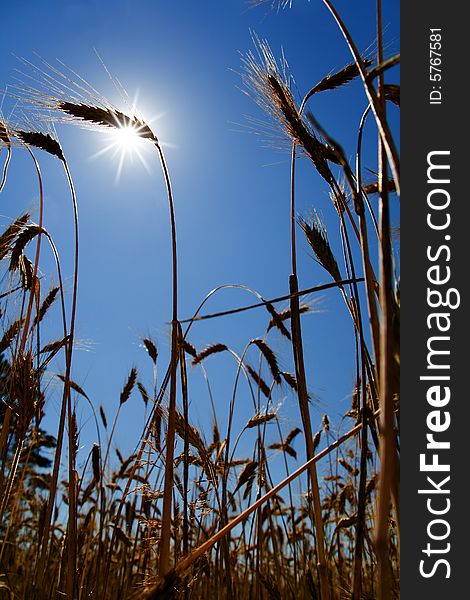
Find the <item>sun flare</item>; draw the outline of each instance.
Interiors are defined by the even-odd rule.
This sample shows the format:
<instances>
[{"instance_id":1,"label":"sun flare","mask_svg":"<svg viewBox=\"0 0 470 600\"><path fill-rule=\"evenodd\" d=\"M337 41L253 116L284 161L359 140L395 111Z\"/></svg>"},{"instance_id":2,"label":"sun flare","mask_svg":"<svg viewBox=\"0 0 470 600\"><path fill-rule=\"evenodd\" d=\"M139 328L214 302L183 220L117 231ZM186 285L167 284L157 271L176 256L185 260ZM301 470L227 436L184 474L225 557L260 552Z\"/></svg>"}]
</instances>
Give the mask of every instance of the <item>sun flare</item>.
<instances>
[{"instance_id":1,"label":"sun flare","mask_svg":"<svg viewBox=\"0 0 470 600\"><path fill-rule=\"evenodd\" d=\"M128 153L138 152L143 140L140 136L137 128L131 125L127 125L114 129L111 135L114 138L115 144L121 150Z\"/></svg>"},{"instance_id":2,"label":"sun flare","mask_svg":"<svg viewBox=\"0 0 470 600\"><path fill-rule=\"evenodd\" d=\"M106 137L107 145L93 155L93 159L110 152L113 158L118 158L118 167L116 175L116 181L117 183L120 179L125 161L130 159L132 163L136 156L148 172L149 168L147 162L144 157L144 153L149 142L140 135L139 128L132 125L124 125L111 129Z\"/></svg>"}]
</instances>

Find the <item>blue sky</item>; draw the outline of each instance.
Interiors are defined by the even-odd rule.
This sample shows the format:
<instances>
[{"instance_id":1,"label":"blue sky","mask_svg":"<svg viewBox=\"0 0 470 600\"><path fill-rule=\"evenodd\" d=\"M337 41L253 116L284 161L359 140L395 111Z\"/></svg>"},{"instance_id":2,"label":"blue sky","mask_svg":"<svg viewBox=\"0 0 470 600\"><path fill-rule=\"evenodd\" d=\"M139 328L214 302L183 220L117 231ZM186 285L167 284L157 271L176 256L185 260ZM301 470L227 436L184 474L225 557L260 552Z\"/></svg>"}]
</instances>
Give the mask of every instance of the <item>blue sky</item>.
<instances>
[{"instance_id":1,"label":"blue sky","mask_svg":"<svg viewBox=\"0 0 470 600\"><path fill-rule=\"evenodd\" d=\"M251 31L268 40L276 57L284 51L301 96L327 73L351 61L350 53L322 1L295 0L291 9L269 12L267 6L250 9L244 0L221 0L164 2L159 0L63 2L20 1L3 6L0 73L1 88L12 82L20 65L14 54L38 62L34 52L51 62L58 58L81 74L114 103L120 101L93 49L97 50L111 72L120 80L132 98L138 93L140 111L149 119L158 117L152 124L165 147L174 189L179 247L180 317L188 317L211 289L223 283L243 283L268 298L287 293L290 268L289 227L289 152L268 147L248 128L247 116L265 119L253 101L240 90L241 55L252 49ZM136 158L127 160L117 184L117 160L108 153L89 159L106 145L106 134L59 126L58 133L73 174L79 201L81 249L77 337L82 343L74 354L73 379L85 389L97 408L102 403L110 421L119 402L119 394L131 366L138 366L141 380L151 389L152 367L139 338L152 337L159 346L159 377L164 373L168 355L171 308L170 249L168 210L157 156L145 150L149 173ZM314 410L315 422L327 411L334 422L348 410L355 376L351 321L337 292L324 292L319 299L318 312L303 317L309 388L320 403ZM45 182L46 202L45 225L58 245L70 293L72 270L72 216L65 178L58 162L38 153ZM353 157L358 122L366 103L360 83L317 99L312 107L319 120ZM240 354L250 338L262 336L268 320L262 309L195 325L189 340L199 349L212 342L224 342ZM24 209L37 210L37 186L30 160L20 149L15 149L6 190L0 199L0 227L4 227ZM297 207L303 216L315 206L326 222L332 244L338 249L338 226L325 186L305 159L299 161ZM374 2L336 2L360 49L366 49L375 39ZM236 368L227 356L217 356L206 363L221 421L230 400ZM117 440L122 450L132 450L141 428L144 405L136 392L123 409ZM191 419L207 431L209 403L200 372L191 367ZM330 281L328 275L316 265L299 233L299 286L309 287ZM398 50L398 1L384 1L384 19L389 56ZM245 292L225 290L206 306L210 312L253 302ZM280 413L285 432L300 421L294 396L285 388ZM84 456L94 440L89 407L78 399ZM47 392L46 425L54 433L60 396L52 379ZM290 347L274 332L269 340L285 370L293 370ZM246 389L240 389L238 419L240 426L254 413ZM43 250L43 290L56 281L50 256ZM375 168L375 133L370 125L364 165ZM52 317L44 329L52 341L60 336L60 322ZM8 116L12 102L6 98L2 111Z\"/></svg>"}]
</instances>

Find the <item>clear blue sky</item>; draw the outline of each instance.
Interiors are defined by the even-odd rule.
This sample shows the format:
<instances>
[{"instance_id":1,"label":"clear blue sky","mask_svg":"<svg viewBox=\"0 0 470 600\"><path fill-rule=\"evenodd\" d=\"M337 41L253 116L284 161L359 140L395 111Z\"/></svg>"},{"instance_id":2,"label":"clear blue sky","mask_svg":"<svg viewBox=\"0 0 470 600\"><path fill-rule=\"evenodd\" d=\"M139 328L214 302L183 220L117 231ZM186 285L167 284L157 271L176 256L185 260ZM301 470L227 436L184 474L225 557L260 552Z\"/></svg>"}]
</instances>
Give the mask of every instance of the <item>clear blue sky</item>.
<instances>
[{"instance_id":1,"label":"clear blue sky","mask_svg":"<svg viewBox=\"0 0 470 600\"><path fill-rule=\"evenodd\" d=\"M289 229L289 153L264 147L247 128L246 115L265 119L252 100L240 91L240 54L253 48L250 30L269 41L276 57L284 50L301 95L326 74L350 62L351 57L341 35L320 0L295 0L291 9L269 12L266 5L252 10L244 0L168 1L151 0L19 1L2 6L0 87L12 82L19 64L14 54L34 61L36 52L49 61L60 59L77 71L113 102L120 101L94 52L95 47L112 73L122 82L132 98L138 91L140 109L147 118L160 116L153 126L165 145L174 188L179 245L180 317L188 317L207 292L221 283L241 283L254 288L266 298L287 293L290 268ZM120 181L116 184L117 161L108 154L90 160L106 143L104 136L68 126L57 130L71 166L79 201L81 246L77 336L89 349L76 349L72 378L86 390L96 407L102 403L111 421L130 366L137 365L143 382L151 388L152 365L140 343L141 336L151 336L159 345L159 376L166 370L171 310L170 249L168 210L157 157L146 151L150 173L136 160L126 161ZM328 412L334 422L348 410L354 381L353 341L351 321L337 292L325 292L321 297L320 312L303 317L309 387L320 402L316 417ZM70 292L72 269L72 218L65 178L58 162L38 153L45 180L46 202L45 225L57 242ZM312 107L321 123L342 143L348 156L353 156L358 122L366 102L359 83L317 99ZM195 325L189 340L199 349L211 342L224 342L240 354L248 339L262 335L268 320L262 309L239 317L234 316ZM6 189L0 198L0 224L3 228L25 208L37 209L38 196L35 175L27 155L16 148ZM298 175L298 210L301 215L316 206L328 225L331 242L338 249L337 222L325 187L306 160L301 160ZM360 49L365 49L375 40L374 2L336 2ZM228 356L219 356L206 363L222 422L229 402L235 370ZM134 447L143 417L141 398L135 392L124 408L117 439L124 452ZM191 368L191 419L207 430L209 404L198 369ZM316 265L299 233L299 285L307 287L330 281L328 275ZM383 5L389 55L398 49L399 2L386 0ZM225 291L207 306L211 312L251 302L251 297L237 291ZM286 388L280 413L285 431L300 422L295 400ZM47 392L46 423L51 432L55 432L60 397L52 380ZM88 406L78 399L84 457L94 439ZM270 341L286 371L293 369L289 346L274 332ZM240 389L238 423L243 424L253 413L246 388ZM42 261L43 289L57 280L46 248ZM60 337L60 321L51 319L45 329L51 340ZM365 166L375 167L374 147L365 157ZM7 116L12 103L7 99L2 110Z\"/></svg>"}]
</instances>

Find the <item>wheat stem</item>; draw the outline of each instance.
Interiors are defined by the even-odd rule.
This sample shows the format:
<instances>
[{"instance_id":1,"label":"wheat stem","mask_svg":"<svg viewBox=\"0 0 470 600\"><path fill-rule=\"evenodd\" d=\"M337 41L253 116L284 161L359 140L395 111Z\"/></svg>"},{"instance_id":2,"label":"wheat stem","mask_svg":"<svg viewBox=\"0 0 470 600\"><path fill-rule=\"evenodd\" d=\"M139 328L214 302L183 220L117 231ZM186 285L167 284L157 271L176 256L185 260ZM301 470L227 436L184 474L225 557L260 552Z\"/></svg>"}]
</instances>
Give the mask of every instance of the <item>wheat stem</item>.
<instances>
[{"instance_id":1,"label":"wheat stem","mask_svg":"<svg viewBox=\"0 0 470 600\"><path fill-rule=\"evenodd\" d=\"M351 36L342 19L330 0L321 0L325 5L332 15L345 39L353 57L358 67L365 91L375 117L380 134L392 171L398 195L400 192L400 165L398 153L391 132L375 90L368 76L367 71L362 58Z\"/></svg>"}]
</instances>

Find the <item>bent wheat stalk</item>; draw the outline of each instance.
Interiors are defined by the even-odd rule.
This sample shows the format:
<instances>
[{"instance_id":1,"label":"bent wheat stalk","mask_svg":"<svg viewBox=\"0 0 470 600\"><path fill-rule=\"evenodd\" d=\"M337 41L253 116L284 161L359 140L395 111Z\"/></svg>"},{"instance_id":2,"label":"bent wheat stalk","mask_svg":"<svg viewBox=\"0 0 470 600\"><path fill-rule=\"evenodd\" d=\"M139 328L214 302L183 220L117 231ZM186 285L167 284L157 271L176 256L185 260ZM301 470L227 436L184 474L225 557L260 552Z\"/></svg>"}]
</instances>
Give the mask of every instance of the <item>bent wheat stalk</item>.
<instances>
[{"instance_id":1,"label":"bent wheat stalk","mask_svg":"<svg viewBox=\"0 0 470 600\"><path fill-rule=\"evenodd\" d=\"M333 5L329 0L321 0L325 5L332 15L338 26L344 38L357 65L364 87L365 91L373 112L384 148L389 161L396 186L397 193L400 194L400 162L396 146L384 113L382 105L369 77L363 60L352 37L339 14Z\"/></svg>"},{"instance_id":2,"label":"bent wheat stalk","mask_svg":"<svg viewBox=\"0 0 470 600\"><path fill-rule=\"evenodd\" d=\"M34 104L57 111L63 115L65 120L78 122L93 127L104 128L132 128L135 134L152 142L158 154L166 188L170 214L171 239L172 251L172 312L171 335L170 381L169 411L167 431L167 452L165 464L165 475L160 552L160 564L159 569L161 574L166 573L169 567L170 529L173 482L173 470L175 427L176 391L177 379L178 349L178 329L177 312L178 301L176 224L173 195L169 172L162 146L155 134L144 120L132 114L127 114L115 108L104 101L102 105L87 102L86 99L70 100L67 96L69 87L61 83L62 90L53 89L58 95L52 95L36 90L26 89L30 101ZM86 90L80 85L81 94ZM106 594L106 577L104 592ZM96 100L94 93L92 98Z\"/></svg>"}]
</instances>

